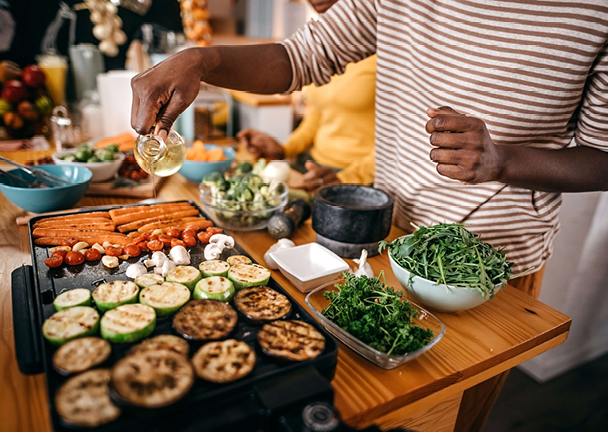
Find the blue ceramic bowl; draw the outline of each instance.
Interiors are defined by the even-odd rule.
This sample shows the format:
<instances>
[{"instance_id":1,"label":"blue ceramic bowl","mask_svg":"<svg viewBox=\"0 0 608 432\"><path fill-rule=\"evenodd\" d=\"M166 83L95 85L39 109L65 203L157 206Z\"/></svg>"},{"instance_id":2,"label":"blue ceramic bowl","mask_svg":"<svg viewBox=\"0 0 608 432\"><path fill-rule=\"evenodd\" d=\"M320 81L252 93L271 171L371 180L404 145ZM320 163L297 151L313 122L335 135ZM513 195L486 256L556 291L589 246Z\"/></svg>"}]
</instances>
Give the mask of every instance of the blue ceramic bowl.
<instances>
[{"instance_id":1,"label":"blue ceramic bowl","mask_svg":"<svg viewBox=\"0 0 608 432\"><path fill-rule=\"evenodd\" d=\"M221 146L227 159L220 161L203 161L185 160L184 164L178 172L184 176L187 179L193 182L200 183L205 175L212 172L216 172L223 173L229 169L235 158L236 153L233 148L226 146ZM219 146L218 145L206 144L205 145L206 150L210 150Z\"/></svg>"},{"instance_id":2,"label":"blue ceramic bowl","mask_svg":"<svg viewBox=\"0 0 608 432\"><path fill-rule=\"evenodd\" d=\"M85 195L92 177L92 173L88 168L69 165L43 165L35 167L75 183L74 185L60 187L32 188L23 187L19 181L0 177L0 190L11 203L24 210L35 213L41 213L72 208ZM8 172L29 181L34 181L33 177L18 168Z\"/></svg>"}]
</instances>

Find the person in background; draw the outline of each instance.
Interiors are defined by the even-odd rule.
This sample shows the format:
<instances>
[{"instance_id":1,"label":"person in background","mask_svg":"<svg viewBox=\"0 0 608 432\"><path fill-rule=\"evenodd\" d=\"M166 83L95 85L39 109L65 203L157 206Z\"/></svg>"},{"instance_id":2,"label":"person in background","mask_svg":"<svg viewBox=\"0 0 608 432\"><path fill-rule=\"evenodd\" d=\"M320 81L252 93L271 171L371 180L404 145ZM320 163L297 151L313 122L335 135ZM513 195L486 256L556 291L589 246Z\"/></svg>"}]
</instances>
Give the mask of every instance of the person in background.
<instances>
[{"instance_id":1,"label":"person in background","mask_svg":"<svg viewBox=\"0 0 608 432\"><path fill-rule=\"evenodd\" d=\"M280 44L185 50L133 79L132 127L143 134L156 123L156 132L165 135L176 118L196 97L201 80L222 87L268 94L294 91L311 83L324 85L337 73L344 73L346 65L377 53L375 169L374 186L395 196L394 224L409 232L411 223L426 226L440 222L466 223L488 243L503 248L515 274L532 268L532 272L508 283L537 299L546 260L551 256L553 240L558 231L562 192L608 191L608 3L604 0L580 0L573 9L569 1L519 1L506 4L489 0L408 1L404 0L341 0L315 22L311 22ZM457 432L480 432L507 375L502 373L464 392L455 428Z\"/></svg>"},{"instance_id":2,"label":"person in background","mask_svg":"<svg viewBox=\"0 0 608 432\"><path fill-rule=\"evenodd\" d=\"M272 137L262 132L251 129L241 130L237 135L254 156L270 159L297 159L296 169L305 173L302 180L305 188L311 190L328 183L349 183L372 184L374 175L374 145L376 57L375 55L358 62L347 65L345 74L334 75L329 83L318 87L313 85L304 88L307 111L302 121L283 145ZM325 13L337 0L308 0L317 13Z\"/></svg>"}]
</instances>

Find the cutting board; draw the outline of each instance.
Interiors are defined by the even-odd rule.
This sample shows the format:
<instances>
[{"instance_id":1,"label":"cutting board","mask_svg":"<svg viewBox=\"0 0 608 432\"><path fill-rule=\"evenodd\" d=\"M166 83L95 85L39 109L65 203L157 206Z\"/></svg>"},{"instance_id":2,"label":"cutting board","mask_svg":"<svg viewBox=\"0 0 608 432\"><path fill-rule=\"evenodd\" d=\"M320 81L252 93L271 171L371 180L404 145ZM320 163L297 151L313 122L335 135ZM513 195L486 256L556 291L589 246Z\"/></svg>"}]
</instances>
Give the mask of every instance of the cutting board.
<instances>
[{"instance_id":1,"label":"cutting board","mask_svg":"<svg viewBox=\"0 0 608 432\"><path fill-rule=\"evenodd\" d=\"M86 193L87 196L106 196L151 198L154 197L154 188L157 192L166 179L163 177L155 177L155 181L153 185L151 176L146 181L138 182L137 184L121 179L115 179L111 181L90 183L89 187Z\"/></svg>"}]
</instances>

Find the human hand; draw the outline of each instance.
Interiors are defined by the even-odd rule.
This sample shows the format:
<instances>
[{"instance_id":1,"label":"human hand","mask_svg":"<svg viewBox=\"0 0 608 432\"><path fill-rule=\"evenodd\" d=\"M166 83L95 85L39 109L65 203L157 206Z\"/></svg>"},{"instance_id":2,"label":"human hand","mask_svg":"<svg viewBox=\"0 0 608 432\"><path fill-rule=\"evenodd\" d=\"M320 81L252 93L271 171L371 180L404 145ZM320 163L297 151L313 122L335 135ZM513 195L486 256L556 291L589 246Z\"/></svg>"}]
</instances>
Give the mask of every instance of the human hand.
<instances>
[{"instance_id":1,"label":"human hand","mask_svg":"<svg viewBox=\"0 0 608 432\"><path fill-rule=\"evenodd\" d=\"M131 81L133 96L131 116L131 126L140 134L149 134L156 123L154 133L165 138L178 116L182 112L192 103L199 93L203 64L199 49L188 49L179 52L149 69L135 76Z\"/></svg>"},{"instance_id":2,"label":"human hand","mask_svg":"<svg viewBox=\"0 0 608 432\"><path fill-rule=\"evenodd\" d=\"M307 171L302 177L302 182L306 191L312 191L326 184L330 184L341 183L334 170L329 167L322 167L311 161L308 161L304 164Z\"/></svg>"},{"instance_id":3,"label":"human hand","mask_svg":"<svg viewBox=\"0 0 608 432\"><path fill-rule=\"evenodd\" d=\"M247 150L257 158L263 157L269 159L284 159L284 150L280 143L270 136L262 132L252 129L245 129L237 133L237 136L242 144L246 146Z\"/></svg>"},{"instance_id":4,"label":"human hand","mask_svg":"<svg viewBox=\"0 0 608 432\"><path fill-rule=\"evenodd\" d=\"M503 158L499 148L493 143L485 124L482 120L459 113L448 106L435 109L427 109L427 115L431 118L426 124L426 130L430 134L430 142L434 147L430 152L430 159L437 163L436 169L439 174L467 183L480 183L498 180L503 168Z\"/></svg>"}]
</instances>

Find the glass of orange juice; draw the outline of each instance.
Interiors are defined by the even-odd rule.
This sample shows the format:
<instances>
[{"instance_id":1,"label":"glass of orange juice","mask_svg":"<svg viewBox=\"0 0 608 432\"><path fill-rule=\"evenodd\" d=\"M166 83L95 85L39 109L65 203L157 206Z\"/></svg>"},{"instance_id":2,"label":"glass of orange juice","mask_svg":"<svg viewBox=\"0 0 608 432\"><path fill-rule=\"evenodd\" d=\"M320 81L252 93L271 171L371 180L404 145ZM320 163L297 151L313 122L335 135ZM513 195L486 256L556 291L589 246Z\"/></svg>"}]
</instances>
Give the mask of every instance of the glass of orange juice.
<instances>
[{"instance_id":1,"label":"glass of orange juice","mask_svg":"<svg viewBox=\"0 0 608 432\"><path fill-rule=\"evenodd\" d=\"M65 94L66 78L68 65L64 56L53 54L45 54L37 57L38 65L46 74L46 86L50 96L56 106L59 105L66 106Z\"/></svg>"}]
</instances>

